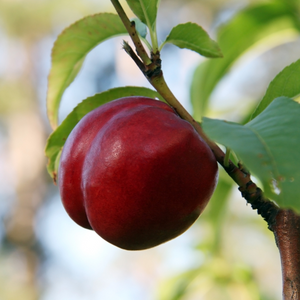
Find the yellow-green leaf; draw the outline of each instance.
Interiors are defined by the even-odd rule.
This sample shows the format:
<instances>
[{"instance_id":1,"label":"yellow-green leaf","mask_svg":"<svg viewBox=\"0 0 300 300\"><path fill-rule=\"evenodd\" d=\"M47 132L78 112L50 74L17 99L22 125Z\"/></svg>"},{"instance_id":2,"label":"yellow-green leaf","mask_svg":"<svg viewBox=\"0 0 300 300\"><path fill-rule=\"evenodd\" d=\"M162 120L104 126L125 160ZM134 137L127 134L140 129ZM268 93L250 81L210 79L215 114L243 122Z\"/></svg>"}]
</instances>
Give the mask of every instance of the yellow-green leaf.
<instances>
[{"instance_id":1,"label":"yellow-green leaf","mask_svg":"<svg viewBox=\"0 0 300 300\"><path fill-rule=\"evenodd\" d=\"M123 24L117 15L109 13L102 13L86 17L73 24L62 32L58 37L54 45L52 52L52 64L48 80L47 107L47 114L52 128L56 128L58 124L58 110L62 96L65 90L72 82L80 70L86 56L95 46L104 41L115 36L128 33L127 32Z\"/></svg>"}]
</instances>

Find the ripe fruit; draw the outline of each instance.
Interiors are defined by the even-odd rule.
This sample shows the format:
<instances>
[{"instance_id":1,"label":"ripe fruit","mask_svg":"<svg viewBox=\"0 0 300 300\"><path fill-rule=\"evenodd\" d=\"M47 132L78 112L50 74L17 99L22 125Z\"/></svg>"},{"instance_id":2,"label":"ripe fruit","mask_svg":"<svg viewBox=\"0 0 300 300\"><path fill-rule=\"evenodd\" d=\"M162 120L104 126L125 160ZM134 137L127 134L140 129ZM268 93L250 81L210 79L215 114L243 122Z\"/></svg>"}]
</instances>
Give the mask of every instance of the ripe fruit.
<instances>
[{"instance_id":1,"label":"ripe fruit","mask_svg":"<svg viewBox=\"0 0 300 300\"><path fill-rule=\"evenodd\" d=\"M111 102L99 107L88 114L78 123L69 136L62 152L59 169L59 187L64 207L72 219L81 226L95 230L102 238L123 249L136 250L151 248L176 237L189 228L203 211L213 192L217 176L217 163L210 149L189 123L183 120L165 103L145 97L126 97Z\"/></svg>"}]
</instances>

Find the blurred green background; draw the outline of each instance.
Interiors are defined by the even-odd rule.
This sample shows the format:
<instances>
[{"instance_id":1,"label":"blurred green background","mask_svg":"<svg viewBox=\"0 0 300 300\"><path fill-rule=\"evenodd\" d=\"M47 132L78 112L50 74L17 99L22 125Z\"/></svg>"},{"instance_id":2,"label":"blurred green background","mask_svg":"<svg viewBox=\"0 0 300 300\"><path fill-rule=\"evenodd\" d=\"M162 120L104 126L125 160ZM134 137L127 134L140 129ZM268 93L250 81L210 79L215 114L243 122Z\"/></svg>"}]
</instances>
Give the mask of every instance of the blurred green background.
<instances>
[{"instance_id":1,"label":"blurred green background","mask_svg":"<svg viewBox=\"0 0 300 300\"><path fill-rule=\"evenodd\" d=\"M67 299L144 300L195 300L228 300L281 300L281 283L280 260L273 236L263 221L244 201L230 179L220 169L220 180L214 196L205 212L193 227L177 239L153 249L139 252L127 252L109 245L94 233L79 227L69 219L60 202L58 190L46 172L46 159L43 153L47 137L51 132L46 115L47 76L51 65L51 48L57 36L66 26L89 14L114 10L109 0L0 0L0 247L0 300L54 300ZM300 43L299 32L299 2L294 0L275 1L213 0L162 0L158 16L158 31L163 39L174 25L190 21L198 23L206 29L213 38L219 41L225 56L223 61L206 61L195 53L168 45L162 50L163 68L167 82L178 98L199 120L203 113L207 116L243 122L262 97L270 81L284 67L299 58ZM60 120L64 118L78 102L89 96L112 87L128 85L149 85L121 48L122 38L115 38L94 49L87 58L83 70L64 95L61 107Z\"/></svg>"}]
</instances>

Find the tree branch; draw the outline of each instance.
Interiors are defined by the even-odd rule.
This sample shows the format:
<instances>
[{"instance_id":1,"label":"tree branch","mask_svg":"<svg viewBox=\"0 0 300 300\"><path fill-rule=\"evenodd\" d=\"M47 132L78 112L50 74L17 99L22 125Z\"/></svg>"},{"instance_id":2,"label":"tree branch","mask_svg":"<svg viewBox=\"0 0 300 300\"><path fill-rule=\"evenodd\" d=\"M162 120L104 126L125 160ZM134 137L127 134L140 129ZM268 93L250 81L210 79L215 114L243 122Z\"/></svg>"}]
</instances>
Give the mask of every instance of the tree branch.
<instances>
[{"instance_id":1,"label":"tree branch","mask_svg":"<svg viewBox=\"0 0 300 300\"><path fill-rule=\"evenodd\" d=\"M282 271L283 285L283 300L296 300L300 299L300 216L296 215L292 210L280 210L275 218L275 222L272 227L277 245L279 249L281 260Z\"/></svg>"}]
</instances>

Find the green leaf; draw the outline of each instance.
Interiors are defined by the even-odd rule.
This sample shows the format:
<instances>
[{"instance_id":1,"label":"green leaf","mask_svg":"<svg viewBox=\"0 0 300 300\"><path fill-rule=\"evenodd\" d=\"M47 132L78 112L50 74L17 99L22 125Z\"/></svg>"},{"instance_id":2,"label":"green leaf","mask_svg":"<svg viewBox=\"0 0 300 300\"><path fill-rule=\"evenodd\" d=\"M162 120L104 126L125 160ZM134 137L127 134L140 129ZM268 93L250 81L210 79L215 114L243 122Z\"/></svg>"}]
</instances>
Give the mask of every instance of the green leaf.
<instances>
[{"instance_id":1,"label":"green leaf","mask_svg":"<svg viewBox=\"0 0 300 300\"><path fill-rule=\"evenodd\" d=\"M204 56L209 57L222 57L222 53L217 43L211 39L204 29L200 26L194 23L190 23L180 24L173 28L163 44L167 43L171 43L181 48L186 48L194 51Z\"/></svg>"},{"instance_id":2,"label":"green leaf","mask_svg":"<svg viewBox=\"0 0 300 300\"><path fill-rule=\"evenodd\" d=\"M251 119L255 118L258 115L276 98L282 96L290 97L291 98L295 97L300 94L300 60L299 60L288 66L273 79L268 88L265 95L262 100L259 104L252 116Z\"/></svg>"},{"instance_id":3,"label":"green leaf","mask_svg":"<svg viewBox=\"0 0 300 300\"><path fill-rule=\"evenodd\" d=\"M164 101L162 97L155 91L151 90L147 88L139 87L121 87L119 88L115 88L93 96L88 98L84 100L74 108L74 109L57 128L50 136L48 139L45 151L48 158L49 159L47 168L49 173L52 178L56 181L57 172L59 159L62 148L67 138L73 129L80 120L89 112L102 105L111 101L122 97L131 96L143 96L153 98L157 98Z\"/></svg>"},{"instance_id":4,"label":"green leaf","mask_svg":"<svg viewBox=\"0 0 300 300\"><path fill-rule=\"evenodd\" d=\"M196 120L201 120L202 115L205 115L209 99L212 92L218 83L242 54L258 43L263 44L265 50L273 47L274 43L267 39L276 33L277 42L284 40L288 30L291 29L295 32L299 31L299 22L295 21L294 11L285 1L275 1L271 3L265 3L248 7L240 12L231 20L220 28L218 32L217 42L222 50L224 57L223 59L217 59L206 61L197 68L196 68L191 88L191 101L193 106L194 116Z\"/></svg>"},{"instance_id":5,"label":"green leaf","mask_svg":"<svg viewBox=\"0 0 300 300\"><path fill-rule=\"evenodd\" d=\"M56 129L58 122L58 112L60 101L65 90L72 82L80 70L87 54L96 46L100 43L112 37L127 33L126 29L118 16L110 13L104 13L86 17L73 24L62 32L57 39L52 50L52 65L49 76L48 81L47 106L47 111L49 120L52 127Z\"/></svg>"},{"instance_id":6,"label":"green leaf","mask_svg":"<svg viewBox=\"0 0 300 300\"><path fill-rule=\"evenodd\" d=\"M151 29L154 30L156 22L157 13L158 7L160 0L126 0L129 6L136 16L145 24Z\"/></svg>"},{"instance_id":7,"label":"green leaf","mask_svg":"<svg viewBox=\"0 0 300 300\"><path fill-rule=\"evenodd\" d=\"M299 157L300 149L300 104L287 97L281 97L274 100L263 112L250 122L244 125L218 120L203 118L203 129L210 138L223 145L233 150L249 170L262 182L265 195L274 200L282 207L294 209L300 213L300 161Z\"/></svg>"}]
</instances>

